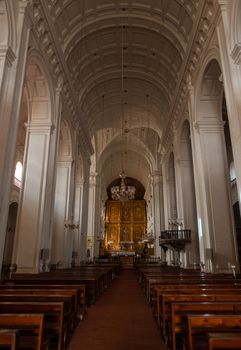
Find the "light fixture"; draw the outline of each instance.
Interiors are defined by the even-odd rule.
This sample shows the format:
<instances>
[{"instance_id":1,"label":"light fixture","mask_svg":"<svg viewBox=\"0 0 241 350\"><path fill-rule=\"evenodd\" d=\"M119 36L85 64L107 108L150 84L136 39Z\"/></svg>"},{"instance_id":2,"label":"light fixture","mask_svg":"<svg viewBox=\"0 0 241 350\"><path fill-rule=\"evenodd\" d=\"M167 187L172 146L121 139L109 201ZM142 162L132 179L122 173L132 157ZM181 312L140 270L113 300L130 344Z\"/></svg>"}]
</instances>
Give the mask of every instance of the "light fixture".
<instances>
[{"instance_id":1,"label":"light fixture","mask_svg":"<svg viewBox=\"0 0 241 350\"><path fill-rule=\"evenodd\" d=\"M121 175L120 173L121 182L120 186L112 186L111 189L111 195L113 200L118 200L123 201L134 200L136 188L133 186L126 186L125 184L125 180L126 176L123 172Z\"/></svg>"},{"instance_id":2,"label":"light fixture","mask_svg":"<svg viewBox=\"0 0 241 350\"><path fill-rule=\"evenodd\" d=\"M124 35L123 30L126 26L122 25L121 34L121 108L122 130L122 142L121 165L121 169L122 171L120 175L119 175L121 179L121 183L120 186L112 186L111 189L111 196L113 200L118 200L123 201L134 200L135 196L136 188L133 186L126 186L125 182L126 176L125 172L124 171L124 158L127 154L127 150L124 149L124 145L126 144L125 139L125 135L126 137L126 142L127 140L127 133L128 135L127 121L124 121L124 114L123 105L127 103L124 102L124 93L126 93L126 90L124 90L124 51L125 47L124 42Z\"/></svg>"}]
</instances>

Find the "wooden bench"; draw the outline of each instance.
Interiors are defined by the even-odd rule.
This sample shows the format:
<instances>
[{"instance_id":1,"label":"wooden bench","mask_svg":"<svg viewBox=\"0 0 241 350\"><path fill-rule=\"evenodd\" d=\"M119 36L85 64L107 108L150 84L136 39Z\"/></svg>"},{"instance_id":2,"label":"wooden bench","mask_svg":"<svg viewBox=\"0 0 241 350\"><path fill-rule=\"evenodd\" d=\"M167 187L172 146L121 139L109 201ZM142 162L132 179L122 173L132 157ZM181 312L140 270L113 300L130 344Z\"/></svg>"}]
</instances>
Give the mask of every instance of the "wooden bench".
<instances>
[{"instance_id":1,"label":"wooden bench","mask_svg":"<svg viewBox=\"0 0 241 350\"><path fill-rule=\"evenodd\" d=\"M44 314L0 314L0 329L6 329L10 330L11 329L18 330L18 349L22 348L22 349L26 350L30 349L39 350L48 349L48 339L43 338Z\"/></svg>"},{"instance_id":2,"label":"wooden bench","mask_svg":"<svg viewBox=\"0 0 241 350\"><path fill-rule=\"evenodd\" d=\"M65 285L69 286L78 285L85 285L86 299L87 305L94 304L97 299L101 294L103 290L104 283L103 278L104 274L100 273L96 275L90 275L86 274L85 276L77 275L68 275L67 273L59 274L52 274L41 276L43 275L27 276L28 275L20 276L14 276L14 280L4 282L8 285L12 284L17 285L17 284L34 285L44 285L45 287L49 285Z\"/></svg>"},{"instance_id":3,"label":"wooden bench","mask_svg":"<svg viewBox=\"0 0 241 350\"><path fill-rule=\"evenodd\" d=\"M231 333L227 332L223 333L218 332L220 333L209 333L207 334L208 342L208 350L219 349L241 349L241 333Z\"/></svg>"},{"instance_id":4,"label":"wooden bench","mask_svg":"<svg viewBox=\"0 0 241 350\"><path fill-rule=\"evenodd\" d=\"M0 302L23 302L21 303L31 302L40 303L38 302L48 303L63 302L65 306L64 305L66 312L65 310L66 315L65 319L67 331L67 338L66 342L68 342L74 330L75 320L76 316L74 311L73 313L73 301L71 297L72 296L60 295L30 295L26 294L22 295L11 294L7 294L5 295L0 295Z\"/></svg>"},{"instance_id":5,"label":"wooden bench","mask_svg":"<svg viewBox=\"0 0 241 350\"><path fill-rule=\"evenodd\" d=\"M8 292L18 290L25 290L27 289L30 293L30 290L35 290L39 291L44 290L48 292L52 292L59 291L55 293L61 294L61 292L65 293L65 291L68 293L67 291L71 290L77 293L77 297L78 318L79 319L81 320L85 318L86 314L86 302L85 285L59 285L49 284L48 286L44 285L36 284L31 285L27 284L15 284L17 285L11 284L7 284L9 285L1 285L0 287L0 291L3 290L7 290Z\"/></svg>"},{"instance_id":6,"label":"wooden bench","mask_svg":"<svg viewBox=\"0 0 241 350\"><path fill-rule=\"evenodd\" d=\"M187 287L183 288L181 287L177 290L167 289L163 291L164 290L158 290L157 294L156 307L154 310L154 316L156 317L158 326L160 326L160 319L161 309L162 295L165 294L165 295L172 294L189 294L193 295L206 294L210 295L221 294L233 294L240 295L241 293L241 289L238 289L226 286L221 288L214 287L216 288L209 287L201 288L201 287L197 285L196 287Z\"/></svg>"},{"instance_id":7,"label":"wooden bench","mask_svg":"<svg viewBox=\"0 0 241 350\"><path fill-rule=\"evenodd\" d=\"M68 318L70 316L66 313L65 306L63 302L54 303L50 302L46 303L40 302L0 302L0 314L6 313L8 314L12 313L17 314L26 314L39 313L44 314L44 332L48 337L50 342L50 346L54 348L59 350L67 348L68 332Z\"/></svg>"},{"instance_id":8,"label":"wooden bench","mask_svg":"<svg viewBox=\"0 0 241 350\"><path fill-rule=\"evenodd\" d=\"M241 315L187 315L187 338L186 336L187 344L187 349L190 350L208 349L207 340L207 334L216 332L221 333L225 332L232 333L240 333L241 329Z\"/></svg>"},{"instance_id":9,"label":"wooden bench","mask_svg":"<svg viewBox=\"0 0 241 350\"><path fill-rule=\"evenodd\" d=\"M187 314L216 314L214 315L223 314L235 314L241 312L241 302L188 302L190 303L183 302L171 303L171 317L170 322L168 319L167 334L171 337L168 339L168 343L173 350L176 350L177 338L181 341L185 334L185 327L184 327L186 319Z\"/></svg>"},{"instance_id":10,"label":"wooden bench","mask_svg":"<svg viewBox=\"0 0 241 350\"><path fill-rule=\"evenodd\" d=\"M16 348L16 337L17 331L5 329L0 329L0 348L4 348L5 349L7 348L11 350L15 350Z\"/></svg>"},{"instance_id":11,"label":"wooden bench","mask_svg":"<svg viewBox=\"0 0 241 350\"><path fill-rule=\"evenodd\" d=\"M171 308L171 304L175 302L187 302L185 303L194 302L241 302L241 295L239 294L198 294L194 295L186 294L164 294L162 296L161 319L161 325L164 338L167 338L167 334L166 334L168 318L170 319Z\"/></svg>"},{"instance_id":12,"label":"wooden bench","mask_svg":"<svg viewBox=\"0 0 241 350\"><path fill-rule=\"evenodd\" d=\"M3 291L0 287L0 298L1 300L1 296L11 295L28 296L26 295L32 296L36 295L37 296L44 296L48 297L48 296L53 299L54 299L55 294L58 298L61 296L66 296L71 298L71 304L72 312L74 319L72 320L73 322L72 328L74 328L79 320L80 308L78 291L74 289L46 289L48 288L42 289L27 289L25 286L25 289L13 289L15 288L3 289ZM33 297L32 300L28 300L30 301L34 301ZM50 301L54 301L56 300L52 300Z\"/></svg>"}]
</instances>

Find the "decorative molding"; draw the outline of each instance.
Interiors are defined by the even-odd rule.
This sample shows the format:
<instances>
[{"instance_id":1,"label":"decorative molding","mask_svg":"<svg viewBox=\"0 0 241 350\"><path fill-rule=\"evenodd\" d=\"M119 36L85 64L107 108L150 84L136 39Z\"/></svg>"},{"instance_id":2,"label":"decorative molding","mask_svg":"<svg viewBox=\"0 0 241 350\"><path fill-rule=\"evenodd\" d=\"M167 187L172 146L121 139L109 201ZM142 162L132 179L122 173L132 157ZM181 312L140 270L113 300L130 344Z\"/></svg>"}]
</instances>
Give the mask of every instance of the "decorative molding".
<instances>
[{"instance_id":1,"label":"decorative molding","mask_svg":"<svg viewBox=\"0 0 241 350\"><path fill-rule=\"evenodd\" d=\"M235 64L240 65L241 65L241 43L237 43L234 47L231 53L231 56Z\"/></svg>"},{"instance_id":2,"label":"decorative molding","mask_svg":"<svg viewBox=\"0 0 241 350\"><path fill-rule=\"evenodd\" d=\"M201 12L197 27L195 36L193 38L192 43L190 47L189 54L186 60L185 69L183 73L175 101L168 117L169 122L168 122L166 130L163 136L162 147L166 147L171 141L173 137L174 128L173 127L178 119L182 117L182 113L183 107L186 104L188 92L192 89L192 80L194 75L197 70L199 64L203 53L208 45L215 29L215 25L218 19L219 15L219 4L212 1L205 2Z\"/></svg>"},{"instance_id":3,"label":"decorative molding","mask_svg":"<svg viewBox=\"0 0 241 350\"><path fill-rule=\"evenodd\" d=\"M32 23L32 29L38 40L40 47L51 67L51 69L55 77L57 84L57 92L62 92L62 97L70 112L73 122L74 128L79 130L80 136L80 141L83 147L89 154L93 154L93 148L89 137L83 123L81 123L80 116L82 114L76 97L74 91L66 64L62 56L62 52L58 40L55 35L54 31L54 27L49 16L48 11L44 2L33 0L30 1L26 0L31 6L31 10L29 13Z\"/></svg>"},{"instance_id":4,"label":"decorative molding","mask_svg":"<svg viewBox=\"0 0 241 350\"><path fill-rule=\"evenodd\" d=\"M11 47L4 46L0 46L0 58L6 58L7 63L10 68L13 64L16 58L16 56Z\"/></svg>"}]
</instances>

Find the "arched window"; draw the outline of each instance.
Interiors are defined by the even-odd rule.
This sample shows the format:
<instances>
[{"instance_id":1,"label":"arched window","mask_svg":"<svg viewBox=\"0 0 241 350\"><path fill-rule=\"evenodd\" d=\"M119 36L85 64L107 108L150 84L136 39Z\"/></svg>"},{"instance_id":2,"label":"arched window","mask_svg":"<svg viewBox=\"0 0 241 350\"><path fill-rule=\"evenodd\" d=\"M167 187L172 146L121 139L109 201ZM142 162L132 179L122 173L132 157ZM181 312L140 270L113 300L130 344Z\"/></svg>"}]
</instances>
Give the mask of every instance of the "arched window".
<instances>
[{"instance_id":1,"label":"arched window","mask_svg":"<svg viewBox=\"0 0 241 350\"><path fill-rule=\"evenodd\" d=\"M19 161L18 161L15 168L14 179L14 184L18 187L20 188L21 187L22 177L22 169L23 167L21 162Z\"/></svg>"},{"instance_id":2,"label":"arched window","mask_svg":"<svg viewBox=\"0 0 241 350\"><path fill-rule=\"evenodd\" d=\"M234 165L234 163L233 161L230 165L229 173L230 177L231 184L233 182L235 182L236 178L236 173Z\"/></svg>"}]
</instances>

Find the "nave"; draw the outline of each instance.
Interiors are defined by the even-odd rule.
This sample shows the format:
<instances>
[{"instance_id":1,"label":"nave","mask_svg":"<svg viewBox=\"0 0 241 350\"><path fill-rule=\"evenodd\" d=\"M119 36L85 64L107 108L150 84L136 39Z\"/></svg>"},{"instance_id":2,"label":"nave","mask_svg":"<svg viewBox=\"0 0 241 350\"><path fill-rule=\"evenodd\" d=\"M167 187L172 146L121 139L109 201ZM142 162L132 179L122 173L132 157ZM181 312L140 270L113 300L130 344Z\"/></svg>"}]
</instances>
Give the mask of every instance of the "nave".
<instances>
[{"instance_id":1,"label":"nave","mask_svg":"<svg viewBox=\"0 0 241 350\"><path fill-rule=\"evenodd\" d=\"M138 283L137 274L131 269L120 271L120 274L110 287L92 307L88 308L86 320L78 326L69 345L68 350L74 350L78 349L85 350L91 349L92 350L129 350L134 349L147 350L164 350L166 349L152 315L151 309L146 300L143 291Z\"/></svg>"}]
</instances>

